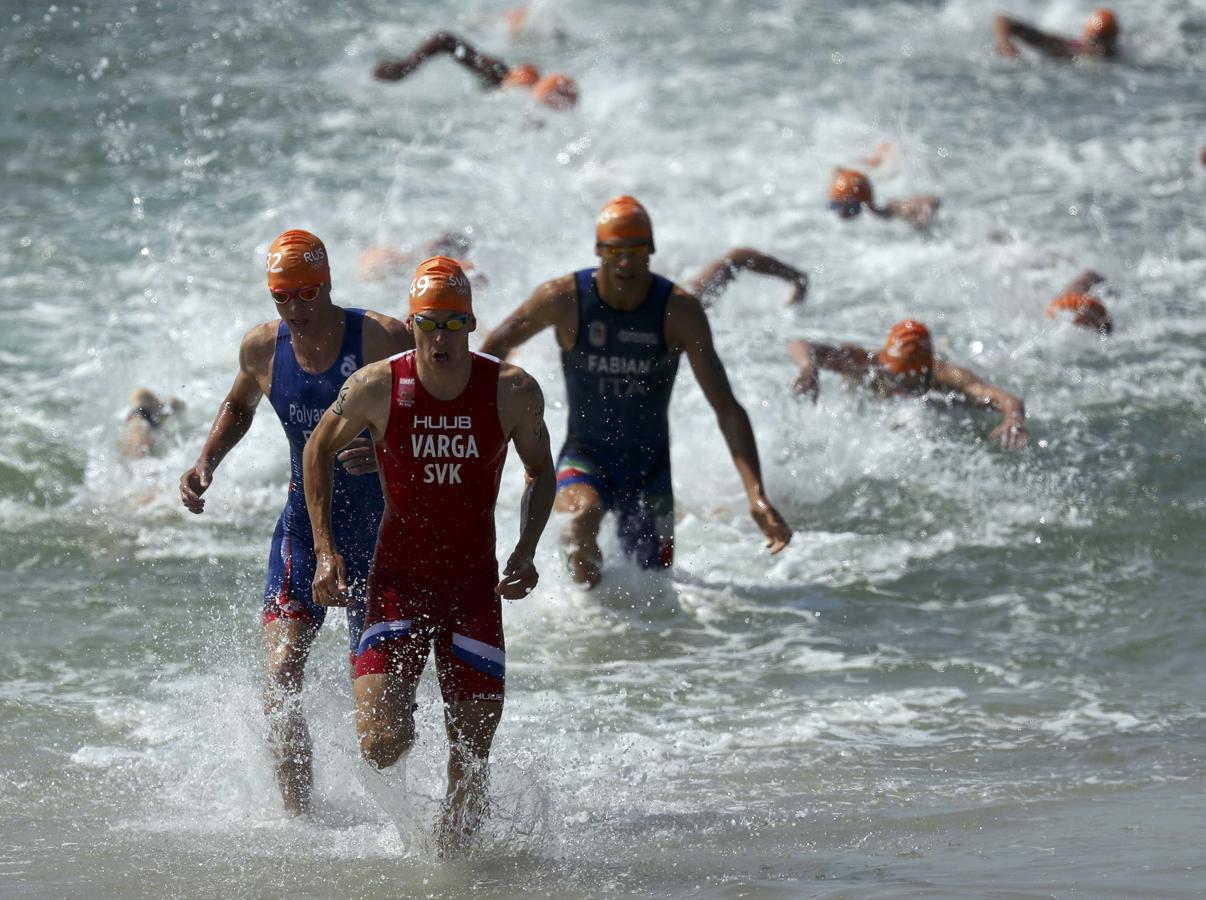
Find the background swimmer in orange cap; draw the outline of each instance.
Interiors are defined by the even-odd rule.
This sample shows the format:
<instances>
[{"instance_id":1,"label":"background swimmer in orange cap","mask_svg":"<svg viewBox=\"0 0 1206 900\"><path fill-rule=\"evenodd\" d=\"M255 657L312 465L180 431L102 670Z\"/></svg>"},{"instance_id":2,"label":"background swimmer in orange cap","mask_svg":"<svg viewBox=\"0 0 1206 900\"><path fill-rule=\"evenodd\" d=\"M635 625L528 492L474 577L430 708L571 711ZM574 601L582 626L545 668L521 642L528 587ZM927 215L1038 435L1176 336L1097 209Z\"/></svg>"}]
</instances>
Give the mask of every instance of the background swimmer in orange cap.
<instances>
[{"instance_id":1,"label":"background swimmer in orange cap","mask_svg":"<svg viewBox=\"0 0 1206 900\"><path fill-rule=\"evenodd\" d=\"M746 271L781 279L792 285L793 289L787 303L793 305L803 303L806 298L809 283L807 274L801 270L752 248L746 247L735 247L708 265L685 286L706 307L710 306L736 277L739 272Z\"/></svg>"},{"instance_id":2,"label":"background swimmer in orange cap","mask_svg":"<svg viewBox=\"0 0 1206 900\"><path fill-rule=\"evenodd\" d=\"M1069 320L1073 325L1097 331L1101 335L1111 334L1113 327L1113 322L1106 308L1099 299L1088 294L1092 287L1105 281L1104 277L1092 270L1086 270L1068 285L1060 295L1051 301L1046 310L1048 318Z\"/></svg>"},{"instance_id":3,"label":"background swimmer in orange cap","mask_svg":"<svg viewBox=\"0 0 1206 900\"><path fill-rule=\"evenodd\" d=\"M1022 41L1047 57L1057 59L1071 59L1080 57L1113 59L1118 56L1118 41L1120 30L1116 16L1111 9L1101 8L1094 11L1086 21L1083 40L1067 38L1044 32L1028 24L1004 15L996 15L993 25L998 55L1015 58L1021 54L1013 40Z\"/></svg>"},{"instance_id":4,"label":"background swimmer in orange cap","mask_svg":"<svg viewBox=\"0 0 1206 900\"><path fill-rule=\"evenodd\" d=\"M379 62L373 75L379 80L394 81L406 78L431 57L443 53L449 54L453 60L476 74L486 89L516 87L531 89L536 100L552 109L561 110L572 108L578 101L577 83L564 73L552 73L542 78L535 66L525 63L512 67L500 59L485 53L467 41L450 32L442 31L431 36L405 58Z\"/></svg>"},{"instance_id":5,"label":"background swimmer in orange cap","mask_svg":"<svg viewBox=\"0 0 1206 900\"><path fill-rule=\"evenodd\" d=\"M466 259L472 251L473 241L468 234L458 231L450 231L439 235L415 251L404 251L392 245L372 245L362 252L357 261L356 279L362 283L373 283L389 281L408 281L415 266L421 260L437 256L443 256L455 259L464 271L473 278L474 265Z\"/></svg>"},{"instance_id":6,"label":"background swimmer in orange cap","mask_svg":"<svg viewBox=\"0 0 1206 900\"><path fill-rule=\"evenodd\" d=\"M872 213L882 219L899 218L922 230L932 224L940 204L940 199L933 195L921 195L889 201L882 207L876 205L872 185L865 173L854 169L836 168L834 172L830 190L829 208L843 220L857 217L864 206Z\"/></svg>"},{"instance_id":7,"label":"background swimmer in orange cap","mask_svg":"<svg viewBox=\"0 0 1206 900\"><path fill-rule=\"evenodd\" d=\"M852 382L886 397L921 397L932 392L946 393L948 399L960 399L972 404L994 408L1003 413L1003 421L989 434L989 440L1012 450L1024 449L1029 441L1022 399L984 381L969 370L935 358L930 333L924 325L914 320L904 320L893 326L881 350L873 351L851 344L834 346L798 339L788 342L788 355L801 368L793 386L796 393L810 395L815 403L819 390L818 369L836 371Z\"/></svg>"}]
</instances>

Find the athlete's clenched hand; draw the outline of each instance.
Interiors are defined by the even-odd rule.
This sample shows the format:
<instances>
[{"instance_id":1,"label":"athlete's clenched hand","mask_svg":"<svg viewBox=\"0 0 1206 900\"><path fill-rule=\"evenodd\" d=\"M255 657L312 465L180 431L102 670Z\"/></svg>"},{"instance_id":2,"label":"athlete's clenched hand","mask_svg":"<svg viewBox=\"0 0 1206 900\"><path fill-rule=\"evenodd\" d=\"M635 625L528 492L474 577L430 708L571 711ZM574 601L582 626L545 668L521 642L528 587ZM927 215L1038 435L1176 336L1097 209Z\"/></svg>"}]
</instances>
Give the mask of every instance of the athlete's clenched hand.
<instances>
[{"instance_id":1,"label":"athlete's clenched hand","mask_svg":"<svg viewBox=\"0 0 1206 900\"><path fill-rule=\"evenodd\" d=\"M320 551L317 555L315 575L312 584L312 597L317 604L329 607L345 607L349 605L344 558L337 552Z\"/></svg>"},{"instance_id":2,"label":"athlete's clenched hand","mask_svg":"<svg viewBox=\"0 0 1206 900\"><path fill-rule=\"evenodd\" d=\"M750 505L751 515L768 540L766 545L772 554L778 554L789 542L792 535L792 530L778 511L770 502L764 499L760 499Z\"/></svg>"},{"instance_id":3,"label":"athlete's clenched hand","mask_svg":"<svg viewBox=\"0 0 1206 900\"><path fill-rule=\"evenodd\" d=\"M336 458L344 467L347 472L352 475L361 475L377 472L378 466L372 441L364 437L358 437L337 454Z\"/></svg>"},{"instance_id":4,"label":"athlete's clenched hand","mask_svg":"<svg viewBox=\"0 0 1206 900\"><path fill-rule=\"evenodd\" d=\"M530 556L523 556L513 552L502 572L502 579L496 587L495 592L498 597L505 599L520 599L528 595L535 587L539 579L539 575Z\"/></svg>"},{"instance_id":5,"label":"athlete's clenched hand","mask_svg":"<svg viewBox=\"0 0 1206 900\"><path fill-rule=\"evenodd\" d=\"M183 473L180 480L180 494L183 505L192 513L199 514L204 510L205 502L201 495L207 490L211 483L212 477L212 467L207 463L198 463Z\"/></svg>"}]
</instances>

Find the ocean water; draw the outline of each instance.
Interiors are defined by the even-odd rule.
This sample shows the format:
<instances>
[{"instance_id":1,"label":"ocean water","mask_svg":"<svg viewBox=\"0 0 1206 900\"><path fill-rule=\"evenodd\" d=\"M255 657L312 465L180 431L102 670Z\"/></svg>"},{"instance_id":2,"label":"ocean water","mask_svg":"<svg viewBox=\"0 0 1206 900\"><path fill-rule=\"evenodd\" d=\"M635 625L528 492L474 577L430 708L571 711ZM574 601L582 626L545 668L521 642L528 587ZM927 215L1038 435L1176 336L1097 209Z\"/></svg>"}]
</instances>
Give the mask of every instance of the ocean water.
<instances>
[{"instance_id":1,"label":"ocean water","mask_svg":"<svg viewBox=\"0 0 1206 900\"><path fill-rule=\"evenodd\" d=\"M1119 3L1127 62L1068 66L992 56L989 2L536 2L525 34L508 34L501 4L126 2L5 5L1 16L0 393L6 414L0 437L0 897L688 896L693 897L1189 897L1206 895L1203 539L1206 456L1206 219L1202 217L1206 9L1188 0ZM656 270L683 280L732 245L751 245L808 269L814 286L806 305L787 309L785 285L744 275L710 312L717 345L758 437L769 493L798 531L783 555L766 556L709 407L685 366L672 408L679 561L671 577L652 580L624 567L610 541L604 585L583 595L562 574L552 527L539 548L540 587L508 606L509 697L493 755L494 815L465 859L439 860L430 833L446 754L434 684L420 688L420 741L403 775L369 776L355 751L343 626L333 618L314 651L304 700L315 742L316 814L300 822L282 816L263 742L258 614L269 541L288 477L285 443L268 407L217 474L204 517L185 514L174 491L233 376L241 333L275 314L262 285L262 251L286 227L314 229L333 253L336 302L401 312L401 285L358 283L356 256L374 242L414 249L446 229L473 235L481 336L543 280L592 264L592 221L601 203L622 191L640 196L656 221ZM785 342L794 335L874 345L904 315L928 322L942 354L1025 398L1033 445L1017 455L984 446L993 415L875 402L825 377L817 406L793 399ZM506 58L573 73L583 94L575 113L543 114L518 95L485 92L446 59L397 84L374 84L370 67L443 26ZM823 206L830 168L855 163L886 139L895 149L872 177L880 197L936 192L944 205L929 234L879 220L835 221ZM114 446L128 392L141 384L185 399L158 457L128 464ZM1117 331L1107 341L1045 319L1044 304L1086 267L1102 272ZM546 333L515 355L544 385L555 443L565 434L558 352ZM1013 0L1009 12L1054 30L1078 32L1089 5ZM501 555L517 533L521 472L511 459L498 506Z\"/></svg>"}]
</instances>

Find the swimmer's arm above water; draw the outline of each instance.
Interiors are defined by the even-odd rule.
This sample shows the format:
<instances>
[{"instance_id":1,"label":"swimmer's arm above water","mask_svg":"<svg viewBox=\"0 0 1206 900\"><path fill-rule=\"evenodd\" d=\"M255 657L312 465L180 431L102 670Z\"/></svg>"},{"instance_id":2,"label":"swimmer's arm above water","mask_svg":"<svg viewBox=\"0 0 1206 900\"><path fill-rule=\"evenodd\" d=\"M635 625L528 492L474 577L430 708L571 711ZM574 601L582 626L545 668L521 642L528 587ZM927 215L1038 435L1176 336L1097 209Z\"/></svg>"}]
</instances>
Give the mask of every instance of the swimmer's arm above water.
<instances>
[{"instance_id":1,"label":"swimmer's arm above water","mask_svg":"<svg viewBox=\"0 0 1206 900\"><path fill-rule=\"evenodd\" d=\"M874 355L863 348L853 345L832 346L799 339L788 341L788 355L800 368L793 385L794 392L801 395L808 395L815 403L819 394L818 371L822 368L837 372L849 378L862 381L871 373L874 367Z\"/></svg>"},{"instance_id":2,"label":"swimmer's arm above water","mask_svg":"<svg viewBox=\"0 0 1206 900\"><path fill-rule=\"evenodd\" d=\"M336 400L326 411L307 442L303 456L303 479L316 556L316 571L313 582L313 599L323 606L347 606L345 562L334 544L332 518L332 465L335 455L368 428L375 442L380 440L388 424L390 404L391 371L389 360L384 360L357 370L343 385Z\"/></svg>"},{"instance_id":3,"label":"swimmer's arm above water","mask_svg":"<svg viewBox=\"0 0 1206 900\"><path fill-rule=\"evenodd\" d=\"M867 206L872 212L882 218L890 219L895 218L901 219L918 229L923 229L932 224L941 203L940 198L934 195L918 195L911 197L891 200L883 207Z\"/></svg>"},{"instance_id":4,"label":"swimmer's arm above water","mask_svg":"<svg viewBox=\"0 0 1206 900\"><path fill-rule=\"evenodd\" d=\"M971 403L994 408L1003 414L1002 422L989 434L989 440L1011 450L1023 450L1029 443L1029 434L1026 427L1024 403L1022 399L984 381L969 370L940 360L935 360L933 384L935 389L953 391L961 394Z\"/></svg>"},{"instance_id":5,"label":"swimmer's arm above water","mask_svg":"<svg viewBox=\"0 0 1206 900\"><path fill-rule=\"evenodd\" d=\"M521 531L514 550L502 571L502 577L496 588L496 595L506 599L520 599L532 591L539 578L533 561L538 542L550 516L556 492L556 478L544 416L545 405L542 391L533 377L517 367L504 364L499 381L499 416L504 432L514 445L524 467L526 484L521 501Z\"/></svg>"},{"instance_id":6,"label":"swimmer's arm above water","mask_svg":"<svg viewBox=\"0 0 1206 900\"><path fill-rule=\"evenodd\" d=\"M996 15L993 26L998 55L1008 57L1019 57L1019 51L1012 39L1022 41L1048 57L1060 59L1070 59L1076 55L1076 46L1074 42L1042 31L1027 24L1004 15Z\"/></svg>"},{"instance_id":7,"label":"swimmer's arm above water","mask_svg":"<svg viewBox=\"0 0 1206 900\"><path fill-rule=\"evenodd\" d=\"M711 304L737 276L738 272L744 270L784 280L793 286L793 291L788 301L788 305L800 304L805 300L808 287L808 277L806 273L775 258L748 247L736 247L710 264L688 283L687 289L701 300L705 307Z\"/></svg>"},{"instance_id":8,"label":"swimmer's arm above water","mask_svg":"<svg viewBox=\"0 0 1206 900\"><path fill-rule=\"evenodd\" d=\"M379 80L390 81L401 80L412 73L431 57L446 52L458 63L476 74L487 88L499 87L510 68L504 61L486 54L465 40L449 32L442 31L434 34L417 47L410 55L402 59L381 61L376 68L373 76Z\"/></svg>"},{"instance_id":9,"label":"swimmer's arm above water","mask_svg":"<svg viewBox=\"0 0 1206 900\"><path fill-rule=\"evenodd\" d=\"M748 415L734 395L722 362L715 349L709 324L699 299L676 289L668 301L665 322L665 335L668 346L686 354L699 385L717 417L717 421L747 495L751 515L767 539L767 546L772 554L780 552L790 541L793 531L767 497L763 483L756 441Z\"/></svg>"},{"instance_id":10,"label":"swimmer's arm above water","mask_svg":"<svg viewBox=\"0 0 1206 900\"><path fill-rule=\"evenodd\" d=\"M246 334L240 347L238 372L231 388L220 405L206 441L194 465L183 473L180 480L180 494L183 505L194 514L202 513L206 503L202 496L211 484L213 473L225 457L239 442L250 428L256 407L263 395L261 384L266 383L274 341L274 333L270 324L257 326Z\"/></svg>"},{"instance_id":11,"label":"swimmer's arm above water","mask_svg":"<svg viewBox=\"0 0 1206 900\"><path fill-rule=\"evenodd\" d=\"M572 346L577 337L577 303L574 276L570 274L544 283L522 304L488 335L481 348L481 352L503 359L521 345L547 327L554 327L557 341L562 350Z\"/></svg>"},{"instance_id":12,"label":"swimmer's arm above water","mask_svg":"<svg viewBox=\"0 0 1206 900\"><path fill-rule=\"evenodd\" d=\"M1078 276L1065 287L1061 293L1065 294L1070 293L1088 293L1094 286L1105 282L1106 278L1094 270L1087 269Z\"/></svg>"}]
</instances>

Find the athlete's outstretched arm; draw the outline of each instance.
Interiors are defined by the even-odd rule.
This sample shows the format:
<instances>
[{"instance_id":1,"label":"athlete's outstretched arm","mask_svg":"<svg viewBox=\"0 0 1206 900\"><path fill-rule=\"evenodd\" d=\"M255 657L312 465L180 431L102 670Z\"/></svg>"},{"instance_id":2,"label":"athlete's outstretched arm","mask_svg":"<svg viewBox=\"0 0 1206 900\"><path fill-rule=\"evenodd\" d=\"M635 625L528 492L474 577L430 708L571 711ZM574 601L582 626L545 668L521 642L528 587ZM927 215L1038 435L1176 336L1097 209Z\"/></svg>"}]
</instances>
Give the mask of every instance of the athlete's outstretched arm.
<instances>
[{"instance_id":1,"label":"athlete's outstretched arm","mask_svg":"<svg viewBox=\"0 0 1206 900\"><path fill-rule=\"evenodd\" d=\"M791 528L766 497L756 442L748 416L734 396L723 365L714 347L711 331L704 310L696 298L676 291L671 297L666 316L666 339L670 346L686 353L698 382L716 415L718 423L746 492L751 515L768 539L767 547L774 553L781 551L791 539Z\"/></svg>"},{"instance_id":2,"label":"athlete's outstretched arm","mask_svg":"<svg viewBox=\"0 0 1206 900\"><path fill-rule=\"evenodd\" d=\"M1020 54L1012 39L1016 39L1031 46L1043 54L1053 58L1068 59L1075 55L1072 42L1060 37L1047 33L1027 24L1004 15L997 15L994 20L994 33L998 55L1015 58Z\"/></svg>"},{"instance_id":3,"label":"athlete's outstretched arm","mask_svg":"<svg viewBox=\"0 0 1206 900\"><path fill-rule=\"evenodd\" d=\"M504 360L518 347L547 327L555 327L559 345L564 349L571 345L576 335L576 288L573 274L542 283L533 294L488 335L480 351Z\"/></svg>"},{"instance_id":4,"label":"athlete's outstretched arm","mask_svg":"<svg viewBox=\"0 0 1206 900\"><path fill-rule=\"evenodd\" d=\"M972 403L991 407L1003 413L1002 422L989 435L989 441L1000 443L1005 449L1016 450L1024 449L1028 444L1029 436L1025 421L1025 411L1022 399L982 380L970 370L938 360L935 364L934 383L935 388L957 391Z\"/></svg>"},{"instance_id":5,"label":"athlete's outstretched arm","mask_svg":"<svg viewBox=\"0 0 1206 900\"><path fill-rule=\"evenodd\" d=\"M244 437L251 425L256 407L263 394L256 377L257 366L262 363L262 348L256 328L244 337L240 348L238 373L230 390L220 405L206 441L194 465L183 473L180 480L180 492L182 503L191 513L200 514L204 511L205 502L202 496L211 484L213 473L228 453Z\"/></svg>"},{"instance_id":6,"label":"athlete's outstretched arm","mask_svg":"<svg viewBox=\"0 0 1206 900\"><path fill-rule=\"evenodd\" d=\"M1105 282L1106 278L1096 271L1091 269L1087 269L1080 274L1063 289L1062 293L1086 293L1094 286Z\"/></svg>"},{"instance_id":7,"label":"athlete's outstretched arm","mask_svg":"<svg viewBox=\"0 0 1206 900\"><path fill-rule=\"evenodd\" d=\"M536 586L538 575L533 561L536 548L550 515L556 492L555 472L544 415L544 401L542 392L536 380L523 370L507 365L500 377L501 408L500 415L525 469L526 484L521 503L521 532L514 551L506 563L496 593L505 599L517 599L527 595Z\"/></svg>"},{"instance_id":8,"label":"athlete's outstretched arm","mask_svg":"<svg viewBox=\"0 0 1206 900\"><path fill-rule=\"evenodd\" d=\"M434 34L417 47L411 54L402 59L381 61L376 68L374 74L377 79L389 81L401 80L409 75L430 58L441 53L448 53L453 60L479 76L484 86L490 88L499 86L505 78L509 68L505 62L481 51L467 41L450 32L442 31Z\"/></svg>"},{"instance_id":9,"label":"athlete's outstretched arm","mask_svg":"<svg viewBox=\"0 0 1206 900\"><path fill-rule=\"evenodd\" d=\"M323 606L346 606L348 602L344 561L334 544L332 517L332 463L335 455L368 427L375 440L381 438L387 421L390 395L390 366L387 360L357 370L343 385L336 400L327 410L307 442L303 456L303 480L316 557L316 571L313 582L313 600Z\"/></svg>"},{"instance_id":10,"label":"athlete's outstretched arm","mask_svg":"<svg viewBox=\"0 0 1206 900\"><path fill-rule=\"evenodd\" d=\"M787 305L802 303L806 298L808 286L808 275L801 270L752 248L738 247L732 249L702 270L687 286L688 291L699 298L706 307L717 298L742 270L781 279L794 286Z\"/></svg>"}]
</instances>

